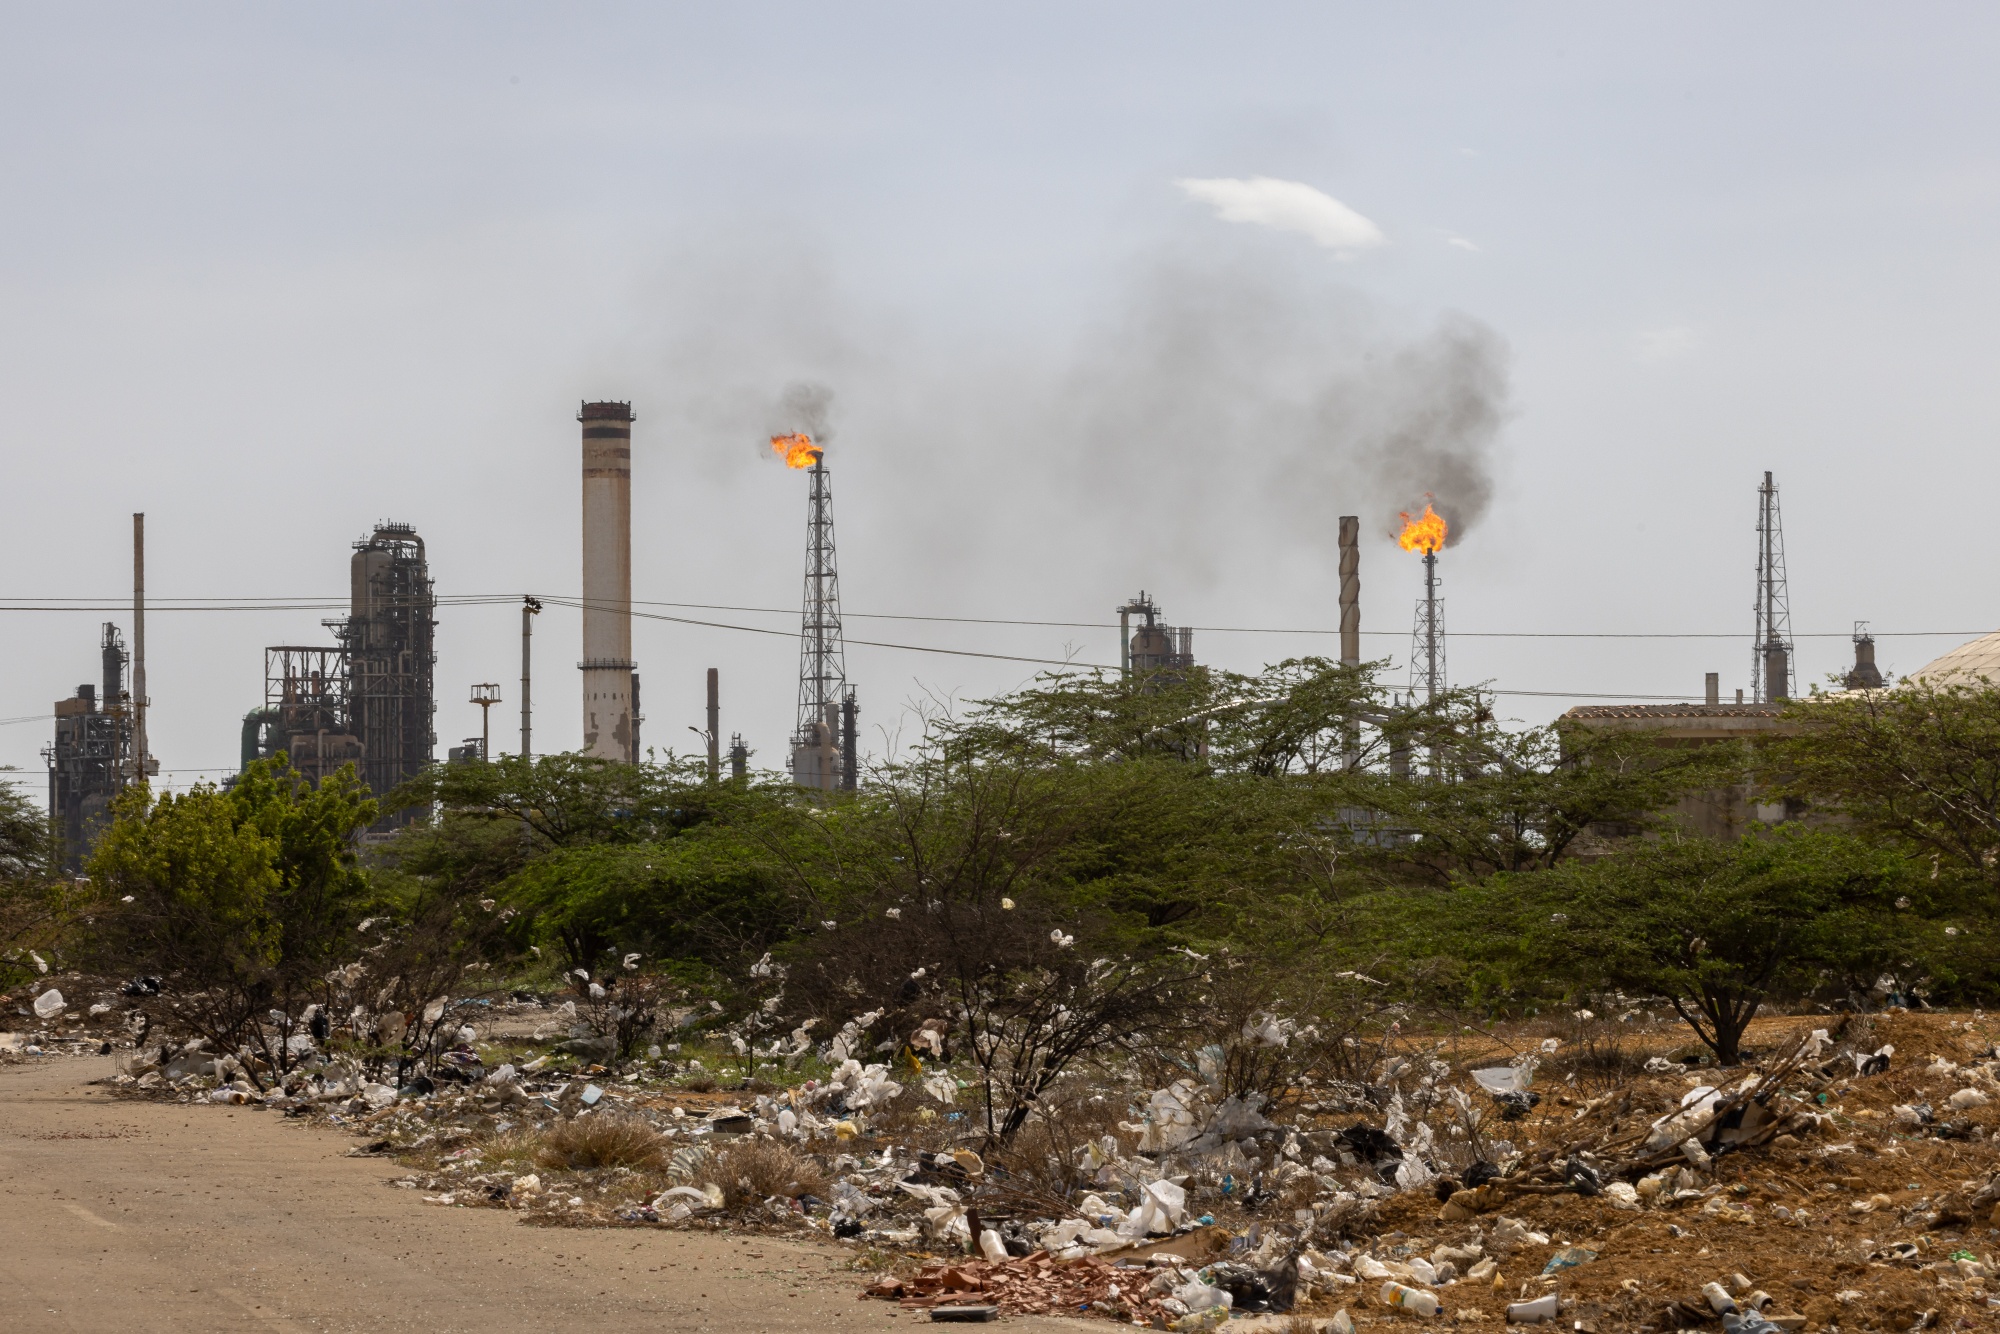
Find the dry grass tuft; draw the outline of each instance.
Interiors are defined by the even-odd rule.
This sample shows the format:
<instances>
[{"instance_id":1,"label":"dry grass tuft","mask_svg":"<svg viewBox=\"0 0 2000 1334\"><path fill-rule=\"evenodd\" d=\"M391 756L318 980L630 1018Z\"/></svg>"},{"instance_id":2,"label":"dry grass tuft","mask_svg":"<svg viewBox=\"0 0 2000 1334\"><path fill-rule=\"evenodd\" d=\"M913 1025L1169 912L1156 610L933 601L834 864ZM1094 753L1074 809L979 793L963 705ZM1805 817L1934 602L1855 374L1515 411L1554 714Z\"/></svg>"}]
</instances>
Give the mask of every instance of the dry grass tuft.
<instances>
[{"instance_id":1,"label":"dry grass tuft","mask_svg":"<svg viewBox=\"0 0 2000 1334\"><path fill-rule=\"evenodd\" d=\"M735 1140L719 1151L711 1168L704 1174L723 1188L731 1208L757 1203L773 1196L789 1198L809 1194L824 1198L828 1191L828 1180L823 1170L815 1160L780 1141L762 1137L747 1137Z\"/></svg>"},{"instance_id":2,"label":"dry grass tuft","mask_svg":"<svg viewBox=\"0 0 2000 1334\"><path fill-rule=\"evenodd\" d=\"M646 1171L663 1169L666 1161L665 1142L661 1135L643 1121L628 1117L593 1115L555 1124L544 1136L536 1161L546 1169L577 1171L611 1167L624 1167Z\"/></svg>"},{"instance_id":3,"label":"dry grass tuft","mask_svg":"<svg viewBox=\"0 0 2000 1334\"><path fill-rule=\"evenodd\" d=\"M1321 1329L1321 1323L1308 1316L1300 1314L1293 1314L1285 1327L1285 1334L1318 1334Z\"/></svg>"}]
</instances>

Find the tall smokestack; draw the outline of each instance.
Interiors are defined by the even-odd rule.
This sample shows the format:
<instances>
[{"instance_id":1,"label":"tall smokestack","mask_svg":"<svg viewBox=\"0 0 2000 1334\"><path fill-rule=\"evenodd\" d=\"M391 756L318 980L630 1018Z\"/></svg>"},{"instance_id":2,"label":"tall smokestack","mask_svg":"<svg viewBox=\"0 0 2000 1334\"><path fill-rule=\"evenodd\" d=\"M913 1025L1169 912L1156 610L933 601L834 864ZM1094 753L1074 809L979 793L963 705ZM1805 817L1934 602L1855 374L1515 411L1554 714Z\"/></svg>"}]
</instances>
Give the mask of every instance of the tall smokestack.
<instances>
[{"instance_id":1,"label":"tall smokestack","mask_svg":"<svg viewBox=\"0 0 2000 1334\"><path fill-rule=\"evenodd\" d=\"M582 404L582 542L583 653L582 668L584 755L631 763L635 758L634 665L631 659L631 572L630 441L633 416L629 402L599 402Z\"/></svg>"},{"instance_id":2,"label":"tall smokestack","mask_svg":"<svg viewBox=\"0 0 2000 1334\"><path fill-rule=\"evenodd\" d=\"M147 721L148 703L146 666L144 512L133 514L134 613L133 670L133 721L134 733L133 754L136 779L142 780L153 772L150 757Z\"/></svg>"},{"instance_id":3,"label":"tall smokestack","mask_svg":"<svg viewBox=\"0 0 2000 1334\"><path fill-rule=\"evenodd\" d=\"M1340 516L1338 523L1340 589L1339 594L1340 624L1340 659L1343 666L1358 666L1360 662L1359 627L1359 557L1358 546L1359 516Z\"/></svg>"},{"instance_id":4,"label":"tall smokestack","mask_svg":"<svg viewBox=\"0 0 2000 1334\"><path fill-rule=\"evenodd\" d=\"M719 670L712 667L707 669L706 680L707 697L706 704L707 777L710 783L719 781L720 772L719 733Z\"/></svg>"}]
</instances>

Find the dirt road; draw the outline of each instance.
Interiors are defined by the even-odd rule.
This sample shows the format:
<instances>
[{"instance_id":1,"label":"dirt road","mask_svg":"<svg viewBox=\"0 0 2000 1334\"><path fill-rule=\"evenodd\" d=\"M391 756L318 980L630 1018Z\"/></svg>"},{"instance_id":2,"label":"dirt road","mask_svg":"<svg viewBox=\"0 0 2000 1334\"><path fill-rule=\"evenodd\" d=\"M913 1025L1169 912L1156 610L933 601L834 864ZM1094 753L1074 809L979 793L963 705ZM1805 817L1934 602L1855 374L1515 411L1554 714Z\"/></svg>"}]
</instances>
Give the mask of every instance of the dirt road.
<instances>
[{"instance_id":1,"label":"dirt road","mask_svg":"<svg viewBox=\"0 0 2000 1334\"><path fill-rule=\"evenodd\" d=\"M592 1332L625 1329L748 1331L883 1331L928 1324L927 1316L856 1299L860 1278L844 1268L848 1253L791 1243L659 1230L560 1230L523 1226L505 1212L423 1206L417 1194L383 1185L399 1172L392 1163L344 1157L353 1140L260 1111L129 1102L88 1083L112 1069L109 1058L0 1066L0 1328L47 1331L371 1330ZM1041 1331L1084 1328L1076 1322L1011 1319L1012 1328Z\"/></svg>"}]
</instances>

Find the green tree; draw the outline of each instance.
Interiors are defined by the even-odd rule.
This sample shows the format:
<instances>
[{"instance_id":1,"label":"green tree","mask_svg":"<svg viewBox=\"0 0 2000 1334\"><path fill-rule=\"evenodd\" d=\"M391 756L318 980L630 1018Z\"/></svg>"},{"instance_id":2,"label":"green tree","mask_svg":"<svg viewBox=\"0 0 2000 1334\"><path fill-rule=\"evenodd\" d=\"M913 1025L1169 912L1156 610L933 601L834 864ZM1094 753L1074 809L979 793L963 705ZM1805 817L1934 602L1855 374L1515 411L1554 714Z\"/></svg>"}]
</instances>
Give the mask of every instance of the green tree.
<instances>
[{"instance_id":1,"label":"green tree","mask_svg":"<svg viewBox=\"0 0 2000 1334\"><path fill-rule=\"evenodd\" d=\"M73 921L82 897L74 885L58 874L54 835L42 807L11 784L0 782L0 986L12 986L37 974L28 952L55 951Z\"/></svg>"},{"instance_id":2,"label":"green tree","mask_svg":"<svg viewBox=\"0 0 2000 1334\"><path fill-rule=\"evenodd\" d=\"M207 1039L218 1054L254 1050L267 1069L283 1072L291 1061L284 1042L311 1002L329 997L328 970L359 953L355 925L369 907L369 884L356 863L354 839L376 814L351 766L312 788L281 756L252 765L227 792L206 785L155 800L144 786L127 790L88 865L95 892L90 957L97 969L118 976L148 975L160 979L160 995L149 1004L152 1019ZM275 1011L284 1018L271 1026L264 1021Z\"/></svg>"},{"instance_id":3,"label":"green tree","mask_svg":"<svg viewBox=\"0 0 2000 1334\"><path fill-rule=\"evenodd\" d=\"M1807 995L1829 974L1847 979L1926 962L1928 904L1910 899L1920 886L1906 858L1839 832L1789 830L1778 836L1727 842L1675 837L1643 843L1618 855L1535 874L1501 876L1479 889L1431 896L1432 907L1452 920L1460 952L1502 961L1523 973L1558 977L1584 989L1613 988L1665 999L1723 1065L1737 1064L1743 1032L1772 997Z\"/></svg>"},{"instance_id":4,"label":"green tree","mask_svg":"<svg viewBox=\"0 0 2000 1334\"><path fill-rule=\"evenodd\" d=\"M1941 872L1983 889L1989 905L2000 886L2000 690L1989 683L1906 683L1896 688L1818 697L1788 705L1785 716L1807 724L1800 734L1769 746L1774 767L1790 775L1785 791L1842 818L1857 830L1886 839L1936 864Z\"/></svg>"}]
</instances>

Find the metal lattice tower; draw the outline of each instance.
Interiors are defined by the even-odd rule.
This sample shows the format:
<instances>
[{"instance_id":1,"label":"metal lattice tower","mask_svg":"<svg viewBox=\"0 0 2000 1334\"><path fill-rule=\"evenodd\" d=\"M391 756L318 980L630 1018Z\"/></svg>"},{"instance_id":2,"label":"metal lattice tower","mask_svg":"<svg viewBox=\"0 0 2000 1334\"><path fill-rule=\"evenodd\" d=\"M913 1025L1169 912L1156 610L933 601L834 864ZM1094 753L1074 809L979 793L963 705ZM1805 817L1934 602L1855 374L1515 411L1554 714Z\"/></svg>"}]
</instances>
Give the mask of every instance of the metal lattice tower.
<instances>
[{"instance_id":1,"label":"metal lattice tower","mask_svg":"<svg viewBox=\"0 0 2000 1334\"><path fill-rule=\"evenodd\" d=\"M1752 699L1763 704L1791 698L1793 681L1792 659L1794 646L1790 638L1788 594L1778 492L1771 472L1766 471L1759 493L1757 588L1754 610L1756 631L1753 643Z\"/></svg>"},{"instance_id":2,"label":"metal lattice tower","mask_svg":"<svg viewBox=\"0 0 2000 1334\"><path fill-rule=\"evenodd\" d=\"M831 759L811 785L832 787L838 752L839 713L845 687L844 641L839 608L839 593L829 477L822 454L816 454L809 471L810 493L796 729L793 741L795 754L803 747Z\"/></svg>"},{"instance_id":3,"label":"metal lattice tower","mask_svg":"<svg viewBox=\"0 0 2000 1334\"><path fill-rule=\"evenodd\" d=\"M1420 692L1427 703L1447 689L1446 655L1443 602L1437 596L1437 553L1428 549L1423 556L1425 571L1425 594L1416 604L1411 655L1410 687L1413 695Z\"/></svg>"}]
</instances>

